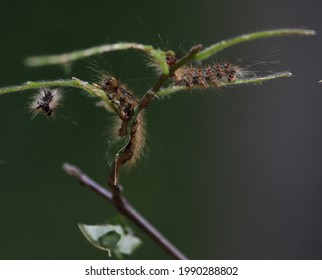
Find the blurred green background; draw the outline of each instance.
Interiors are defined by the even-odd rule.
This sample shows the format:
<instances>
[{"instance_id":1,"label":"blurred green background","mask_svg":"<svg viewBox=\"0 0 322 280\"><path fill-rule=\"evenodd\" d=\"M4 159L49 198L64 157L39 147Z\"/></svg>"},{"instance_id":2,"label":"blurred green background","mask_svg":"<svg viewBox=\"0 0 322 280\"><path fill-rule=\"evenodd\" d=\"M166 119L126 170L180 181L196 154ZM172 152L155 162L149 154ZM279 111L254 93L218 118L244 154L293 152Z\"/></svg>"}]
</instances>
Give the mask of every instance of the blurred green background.
<instances>
[{"instance_id":1,"label":"blurred green background","mask_svg":"<svg viewBox=\"0 0 322 280\"><path fill-rule=\"evenodd\" d=\"M67 74L59 67L26 68L22 61L27 56L65 52L107 43L130 41L155 45L163 49L172 49L182 54L195 44L202 43L206 46L219 40L258 30L287 27L305 27L317 30L317 36L313 38L274 38L240 45L223 52L214 61L228 61L261 72L289 70L295 74L294 78L276 80L260 86L240 86L213 92L181 92L172 97L154 101L146 113L148 136L146 155L137 167L123 173L121 178L127 197L136 208L191 259L322 259L321 197L322 193L322 136L321 85L316 82L322 78L321 61L321 1L248 1L227 0L167 1L13 1L1 0L0 86L20 84L30 80L42 80L75 77L90 81L96 81L95 69L103 69L117 76L140 95L146 91L156 78L151 69L147 69L143 56L135 51L111 53L73 64L72 73ZM60 169L63 162L75 164L103 185L109 171L105 160L110 119L105 111L94 106L96 100L88 98L74 88L66 91L62 115L79 124L60 118L55 121L39 117L32 120L26 108L31 92L0 96L0 259L108 259L107 254L92 247L83 237L77 227L77 223L103 223L116 214L110 205L68 176ZM146 236L138 230L145 243L130 259L168 259L169 257Z\"/></svg>"}]
</instances>

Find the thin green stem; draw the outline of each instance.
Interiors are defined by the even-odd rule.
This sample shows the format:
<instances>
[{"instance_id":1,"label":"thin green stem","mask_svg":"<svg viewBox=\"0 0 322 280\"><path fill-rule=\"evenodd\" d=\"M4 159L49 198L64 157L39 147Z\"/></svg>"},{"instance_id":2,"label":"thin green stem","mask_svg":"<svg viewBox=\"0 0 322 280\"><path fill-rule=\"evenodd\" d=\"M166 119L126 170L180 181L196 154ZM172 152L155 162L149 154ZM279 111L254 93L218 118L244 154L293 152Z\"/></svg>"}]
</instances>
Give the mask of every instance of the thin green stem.
<instances>
[{"instance_id":1,"label":"thin green stem","mask_svg":"<svg viewBox=\"0 0 322 280\"><path fill-rule=\"evenodd\" d=\"M280 78L290 77L293 75L289 72L279 72L281 73L277 73L266 76L261 77L257 77L246 79L241 79L231 82L222 82L213 87L216 88L225 87L238 85L243 84L260 84L266 81L268 81L273 79ZM190 89L204 89L204 87L198 86L187 87L185 86L173 86L171 87L166 88L159 90L156 94L156 96L161 97L169 95L175 93L179 91Z\"/></svg>"},{"instance_id":2,"label":"thin green stem","mask_svg":"<svg viewBox=\"0 0 322 280\"><path fill-rule=\"evenodd\" d=\"M316 34L315 30L297 29L277 29L275 30L270 30L251 33L238 36L234 38L228 40L224 40L214 44L200 52L194 58L199 61L203 60L225 49L234 45L262 38L282 36L311 36Z\"/></svg>"},{"instance_id":3,"label":"thin green stem","mask_svg":"<svg viewBox=\"0 0 322 280\"><path fill-rule=\"evenodd\" d=\"M22 85L18 85L0 88L0 94L4 94L18 92L27 90L40 88L45 87L65 86L72 86L70 87L76 86L76 84L74 80L54 80L52 81L47 81L31 82L27 82Z\"/></svg>"},{"instance_id":4,"label":"thin green stem","mask_svg":"<svg viewBox=\"0 0 322 280\"><path fill-rule=\"evenodd\" d=\"M22 85L12 86L8 87L0 88L0 94L4 94L23 91L32 89L36 89L46 87L75 87L84 89L85 82L80 82L79 80L73 79L67 80L63 80L59 79L61 80L43 81L29 81ZM93 95L97 96L92 91L87 88L85 88L86 91L92 95Z\"/></svg>"},{"instance_id":5,"label":"thin green stem","mask_svg":"<svg viewBox=\"0 0 322 280\"><path fill-rule=\"evenodd\" d=\"M144 45L136 43L127 43L123 42L125 43L108 44L81 50L71 52L62 54L52 55L38 56L34 56L26 58L25 63L28 66L34 67L47 65L64 64L70 63L74 61L86 58L95 55L102 54L107 52L123 50L131 49L135 49L150 53L155 49L149 45Z\"/></svg>"}]
</instances>

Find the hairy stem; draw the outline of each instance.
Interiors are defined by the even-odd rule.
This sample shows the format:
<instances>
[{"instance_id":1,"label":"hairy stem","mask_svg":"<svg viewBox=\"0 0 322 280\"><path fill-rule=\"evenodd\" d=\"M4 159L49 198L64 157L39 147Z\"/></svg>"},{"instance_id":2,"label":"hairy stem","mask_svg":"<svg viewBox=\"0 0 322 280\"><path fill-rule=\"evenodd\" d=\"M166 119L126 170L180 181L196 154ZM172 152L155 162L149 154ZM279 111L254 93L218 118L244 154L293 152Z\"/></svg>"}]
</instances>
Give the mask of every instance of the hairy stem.
<instances>
[{"instance_id":1,"label":"hairy stem","mask_svg":"<svg viewBox=\"0 0 322 280\"><path fill-rule=\"evenodd\" d=\"M112 205L122 214L128 218L139 227L146 233L161 247L169 254L174 258L182 260L188 258L181 252L168 240L154 227L138 212L135 209L127 200L120 195L117 196L113 193L97 183L85 174L77 167L67 163L63 163L63 170L69 175L74 177L83 185L87 187L102 197Z\"/></svg>"},{"instance_id":2,"label":"hairy stem","mask_svg":"<svg viewBox=\"0 0 322 280\"><path fill-rule=\"evenodd\" d=\"M81 50L71 52L62 54L53 55L37 56L29 57L25 59L25 64L32 67L48 65L60 64L64 64L76 61L77 60L83 59L91 56L113 51L125 50L130 49L135 49L147 52L151 52L153 49L153 47L149 45L144 45L136 43L127 43L123 42L125 43L107 44L103 45Z\"/></svg>"}]
</instances>

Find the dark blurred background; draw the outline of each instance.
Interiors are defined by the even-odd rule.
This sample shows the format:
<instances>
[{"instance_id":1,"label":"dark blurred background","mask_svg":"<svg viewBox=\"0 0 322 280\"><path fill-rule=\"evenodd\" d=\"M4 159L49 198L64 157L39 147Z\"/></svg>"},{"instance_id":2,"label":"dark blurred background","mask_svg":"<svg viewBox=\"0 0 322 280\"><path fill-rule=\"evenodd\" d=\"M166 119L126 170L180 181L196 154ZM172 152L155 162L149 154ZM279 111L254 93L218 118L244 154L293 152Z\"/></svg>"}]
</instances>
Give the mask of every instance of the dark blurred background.
<instances>
[{"instance_id":1,"label":"dark blurred background","mask_svg":"<svg viewBox=\"0 0 322 280\"><path fill-rule=\"evenodd\" d=\"M163 100L155 100L146 113L148 134L147 154L136 167L122 174L122 182L125 187L125 194L135 207L175 244L192 259L322 259L322 171L322 85L317 82L322 79L321 58L322 43L321 16L322 2L317 0L299 1L239 1L235 0L165 1L13 1L1 0L0 9L1 50L0 55L0 86L20 84L30 80L47 80L75 76L88 81L95 81L95 69L103 69L120 78L140 95L154 82L155 75L147 68L142 54L133 51L112 53L74 63L71 73L67 74L58 66L28 68L23 65L23 58L32 55L60 53L107 43L130 41L155 45L163 49L173 49L182 54L195 44L202 43L206 46L219 40L258 30L289 27L303 27L317 30L317 37L291 37L266 39L233 47L212 59L216 61L229 61L263 73L288 70L294 74L293 78L270 81L260 86L239 86L218 91L196 92L182 92ZM96 100L87 98L76 89L67 89L61 117L55 121L40 117L31 120L26 107L32 91L0 96L0 259L107 259L107 254L92 247L83 237L77 227L77 223L102 223L116 215L113 208L95 194L81 186L62 171L61 164L66 161L78 166L103 185L109 171L106 163L107 135L111 120L103 109L94 106ZM170 258L147 237L138 230L145 243L130 259L165 259Z\"/></svg>"}]
</instances>

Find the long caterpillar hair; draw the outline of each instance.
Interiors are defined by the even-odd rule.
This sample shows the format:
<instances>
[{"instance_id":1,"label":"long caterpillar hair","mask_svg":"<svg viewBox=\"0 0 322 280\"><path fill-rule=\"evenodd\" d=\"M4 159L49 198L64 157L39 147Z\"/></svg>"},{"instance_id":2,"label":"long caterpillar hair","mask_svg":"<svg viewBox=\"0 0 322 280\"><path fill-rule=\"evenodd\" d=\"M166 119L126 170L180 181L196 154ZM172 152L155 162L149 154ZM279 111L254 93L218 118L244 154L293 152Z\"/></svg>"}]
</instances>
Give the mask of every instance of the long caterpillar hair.
<instances>
[{"instance_id":1,"label":"long caterpillar hair","mask_svg":"<svg viewBox=\"0 0 322 280\"><path fill-rule=\"evenodd\" d=\"M120 112L118 119L115 123L114 133L116 137L122 137L126 136L127 132L127 126L128 122L132 117L134 113L134 109L138 106L139 100L127 89L125 85L121 83L114 77L109 75L105 75L101 80L99 86L105 93L112 103L117 107ZM132 124L130 134L130 141L126 147L123 153L119 156L118 161L119 165L126 163L128 163L132 165L136 163L142 153L145 142L145 126L143 112L141 112L137 117L134 123Z\"/></svg>"}]
</instances>

